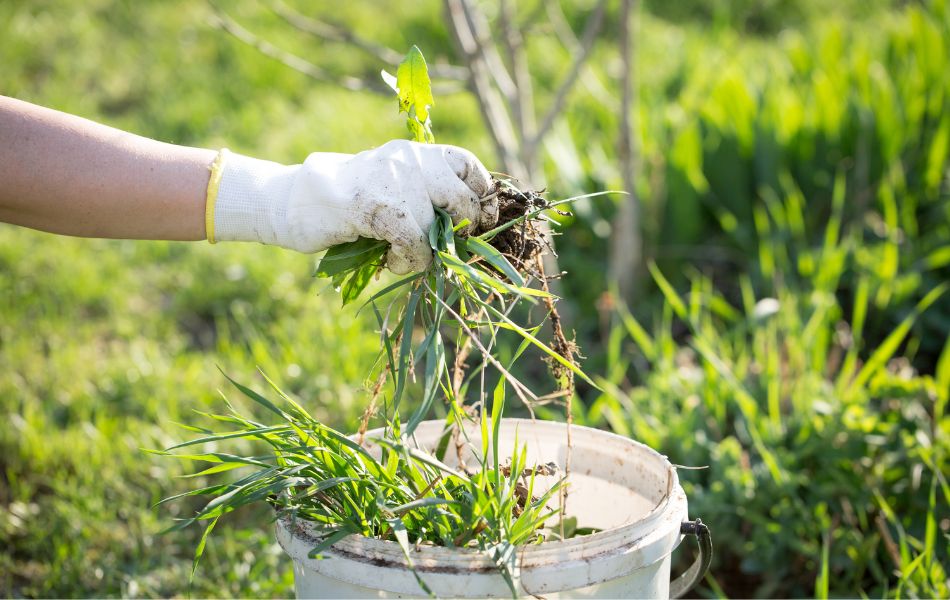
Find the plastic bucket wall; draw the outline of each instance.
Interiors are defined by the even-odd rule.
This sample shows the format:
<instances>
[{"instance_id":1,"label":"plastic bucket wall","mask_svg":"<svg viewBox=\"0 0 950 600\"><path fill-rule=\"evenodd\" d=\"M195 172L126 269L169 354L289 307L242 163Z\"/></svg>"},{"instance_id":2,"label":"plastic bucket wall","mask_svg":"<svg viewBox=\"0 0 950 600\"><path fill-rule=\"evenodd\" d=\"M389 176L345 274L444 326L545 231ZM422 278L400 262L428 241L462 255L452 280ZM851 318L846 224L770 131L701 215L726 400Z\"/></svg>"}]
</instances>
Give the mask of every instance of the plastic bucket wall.
<instances>
[{"instance_id":1,"label":"plastic bucket wall","mask_svg":"<svg viewBox=\"0 0 950 600\"><path fill-rule=\"evenodd\" d=\"M577 517L579 526L602 529L596 534L520 548L517 581L523 594L546 597L606 597L669 598L671 553L681 540L680 524L687 519L687 501L673 466L661 454L635 441L595 429L572 426L572 451L567 515ZM285 518L277 521L277 540L294 562L295 585L298 598L378 597L382 598L425 597L397 543L352 535L333 546L321 561L308 558L308 553L319 541L308 521ZM424 546L412 556L418 573L437 596L465 598L511 597L510 590L492 562L477 550ZM502 461L510 455L517 437L519 444L527 444L529 465L554 461L563 468L566 458L566 424L518 419L505 419L500 430ZM421 423L414 434L421 448L432 451L445 427L441 420ZM474 425L466 432L474 445L480 448L478 427ZM451 443L445 462L458 464L457 454Z\"/></svg>"}]
</instances>

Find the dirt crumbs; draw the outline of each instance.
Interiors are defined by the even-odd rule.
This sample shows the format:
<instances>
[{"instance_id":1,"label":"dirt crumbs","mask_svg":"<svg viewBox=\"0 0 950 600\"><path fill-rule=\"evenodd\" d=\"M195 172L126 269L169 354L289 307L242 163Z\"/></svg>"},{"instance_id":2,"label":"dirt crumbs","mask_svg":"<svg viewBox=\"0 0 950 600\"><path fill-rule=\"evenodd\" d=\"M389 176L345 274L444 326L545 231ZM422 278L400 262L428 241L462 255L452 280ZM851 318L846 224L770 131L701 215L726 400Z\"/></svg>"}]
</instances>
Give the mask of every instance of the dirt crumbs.
<instances>
[{"instance_id":1,"label":"dirt crumbs","mask_svg":"<svg viewBox=\"0 0 950 600\"><path fill-rule=\"evenodd\" d=\"M544 278L544 273L536 273L534 266L534 259L545 251L552 252L540 223L544 220L540 214L525 218L536 211L547 207L549 203L542 195L543 191L523 191L516 188L509 182L495 179L494 184L494 191L492 195L497 203L497 224L474 231L476 235L480 235L496 227L517 221L515 225L495 235L488 243L504 255L521 274L539 279Z\"/></svg>"}]
</instances>

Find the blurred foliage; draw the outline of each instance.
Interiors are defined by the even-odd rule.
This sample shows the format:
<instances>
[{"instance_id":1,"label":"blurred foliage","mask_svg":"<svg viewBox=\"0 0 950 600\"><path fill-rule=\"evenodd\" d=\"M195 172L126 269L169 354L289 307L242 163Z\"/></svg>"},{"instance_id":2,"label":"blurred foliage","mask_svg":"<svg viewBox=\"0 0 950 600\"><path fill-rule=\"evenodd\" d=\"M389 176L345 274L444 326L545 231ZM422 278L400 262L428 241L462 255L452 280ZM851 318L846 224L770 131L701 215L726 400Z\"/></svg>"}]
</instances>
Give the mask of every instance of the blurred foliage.
<instances>
[{"instance_id":1,"label":"blurred foliage","mask_svg":"<svg viewBox=\"0 0 950 600\"><path fill-rule=\"evenodd\" d=\"M805 32L789 30L767 43L747 39L729 30L712 35L714 42L644 18L641 64L666 63L666 69L641 69L642 172L638 190L643 202L643 235L647 252L680 283L683 260L709 274L736 299L735 272L750 273L757 289L764 289L773 278L807 279L817 266L813 262L790 260L790 270L778 272L773 254L784 252L792 241L820 244L839 175L847 182L843 220L862 229L856 270L877 272L872 291L876 305L894 307L878 314L867 335L870 345L880 341L912 305L937 282L950 278L950 205L946 172L950 146L950 37L945 4L939 1L930 8L915 7L866 17L857 25L832 16ZM602 133L615 130L617 117L594 102L561 137L556 165L575 177L566 186L611 187L619 181L618 175L597 162L609 165L610 137ZM565 266L572 272L604 273L586 268L584 256L602 256L609 232L613 206L578 207L578 218L587 226L567 228ZM950 331L950 300L943 300L918 323L916 331ZM584 306L593 304L608 282L567 278L565 283ZM922 335L917 365L932 370L944 338ZM841 294L853 295L853 283L843 281Z\"/></svg>"},{"instance_id":2,"label":"blurred foliage","mask_svg":"<svg viewBox=\"0 0 950 600\"><path fill-rule=\"evenodd\" d=\"M950 495L947 486L950 294L931 294L950 278L950 33L947 2L820 2L816 0L646 3L637 37L642 171L639 182L646 253L657 265L629 314L608 299L603 263L615 205L612 201L581 202L559 242L567 293L591 372L601 373L606 391L575 403L578 421L607 426L658 448L678 464L711 466L707 471L682 471L693 514L712 524L718 559L700 594L748 596L945 596ZM158 499L187 489L181 466L143 455L138 448L171 446L181 435L171 424L217 404L222 370L244 377L258 365L335 427L352 428L365 403L364 375L379 346L374 326L311 277L313 259L263 246L76 240L0 225L0 460L0 595L12 596L286 596L292 593L292 571L275 544L266 510L247 510L216 531L193 587L186 582L199 530L156 536L174 514L150 508ZM391 97L351 92L308 79L215 29L204 2L50 1L0 2L0 92L170 142L219 147L290 163L315 150L356 151L405 134ZM586 77L545 145L548 185L557 196L616 187L616 109ZM416 42L432 63L455 60L437 1L402 4L383 16L373 2L307 6L401 51ZM228 2L228 11L257 34L318 63L334 74L377 77L381 64L340 44L317 41L290 29L259 1ZM463 93L437 96L433 119L440 141L469 146L492 167L491 151L474 99ZM571 54L545 35L531 35L529 47L542 91L559 78ZM600 44L591 74L608 87L619 77L614 47ZM570 26L580 31L591 2L564 4Z\"/></svg>"},{"instance_id":3,"label":"blurred foliage","mask_svg":"<svg viewBox=\"0 0 950 600\"><path fill-rule=\"evenodd\" d=\"M817 0L645 0L645 5L650 13L669 21L679 23L690 22L707 27L730 29L749 34L772 35L791 27L799 27L813 20L833 14L846 17L869 11L878 11L885 8L899 6L901 2L893 0L847 0L831 3Z\"/></svg>"},{"instance_id":4,"label":"blurred foliage","mask_svg":"<svg viewBox=\"0 0 950 600\"><path fill-rule=\"evenodd\" d=\"M936 375L922 375L898 352L912 332L912 324L950 291L948 281L930 290L883 342L865 354L865 329L876 313L892 310L892 306L874 303L871 294L877 274L853 274L860 260L859 231L841 232L844 193L841 189L820 247L794 246L800 260L814 260L817 268L809 278L789 283L777 279L766 297L755 296L749 276L739 277L743 297L738 307L727 301L707 276L690 269L688 291L677 293L659 269L651 265L652 274L663 291L664 305L653 324L643 324L622 305L608 343L607 366L599 383L603 391L575 418L588 426L607 426L664 452L674 464L709 468L680 472L692 514L701 517L713 530L717 553L707 581L711 589L742 597L798 597L830 595L885 597L945 597L950 591L948 530L950 434L950 344L945 335ZM850 311L837 300L835 292L848 274L854 275L859 294ZM778 270L794 270L794 264L786 256L776 261ZM675 336L678 327L685 327L687 334ZM825 571L823 584L816 574ZM797 200L785 200L786 209Z\"/></svg>"}]
</instances>

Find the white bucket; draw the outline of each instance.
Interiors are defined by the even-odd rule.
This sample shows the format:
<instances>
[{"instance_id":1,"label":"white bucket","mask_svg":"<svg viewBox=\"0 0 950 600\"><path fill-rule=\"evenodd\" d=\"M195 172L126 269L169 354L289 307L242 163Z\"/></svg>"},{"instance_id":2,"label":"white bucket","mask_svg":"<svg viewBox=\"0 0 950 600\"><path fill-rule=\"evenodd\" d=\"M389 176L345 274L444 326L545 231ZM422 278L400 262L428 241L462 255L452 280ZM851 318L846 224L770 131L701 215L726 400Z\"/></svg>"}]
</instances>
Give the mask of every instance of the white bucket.
<instances>
[{"instance_id":1,"label":"white bucket","mask_svg":"<svg viewBox=\"0 0 950 600\"><path fill-rule=\"evenodd\" d=\"M567 515L577 517L578 526L601 529L595 534L523 547L519 550L519 571L515 578L523 595L557 597L669 598L671 554L682 539L681 524L687 520L687 501L673 466L666 458L645 445L617 435L585 427L573 426ZM277 540L293 559L297 598L382 598L425 597L397 542L351 536L334 545L319 561L307 556L319 541L308 521L285 518L277 522ZM463 598L511 597L510 589L491 561L478 550L424 546L412 555L416 570L436 596ZM519 443L528 445L527 465L555 462L563 468L566 458L566 425L561 423L505 418L500 429L500 448L513 449L516 431ZM414 436L420 447L432 451L443 431L444 421L431 421L420 423ZM480 433L476 424L467 433L478 448ZM455 452L450 449L444 460L452 465Z\"/></svg>"}]
</instances>

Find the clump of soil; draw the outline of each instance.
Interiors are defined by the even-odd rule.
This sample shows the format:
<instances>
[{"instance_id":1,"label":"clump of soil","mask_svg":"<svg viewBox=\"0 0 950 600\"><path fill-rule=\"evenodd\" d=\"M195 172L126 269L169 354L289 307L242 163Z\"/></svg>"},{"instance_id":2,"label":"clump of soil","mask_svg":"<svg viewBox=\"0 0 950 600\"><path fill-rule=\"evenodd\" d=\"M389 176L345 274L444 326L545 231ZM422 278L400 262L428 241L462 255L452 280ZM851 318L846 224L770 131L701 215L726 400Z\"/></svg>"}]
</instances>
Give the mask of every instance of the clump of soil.
<instances>
[{"instance_id":1,"label":"clump of soil","mask_svg":"<svg viewBox=\"0 0 950 600\"><path fill-rule=\"evenodd\" d=\"M504 255L520 273L541 279L545 274L535 272L533 259L551 250L539 225L542 219L538 216L524 219L519 223L495 235L488 243ZM486 200L497 202L498 221L496 225L475 230L474 235L480 235L494 228L520 219L537 210L548 206L548 201L541 195L544 191L521 191L505 181L495 179L494 184L495 191Z\"/></svg>"}]
</instances>

